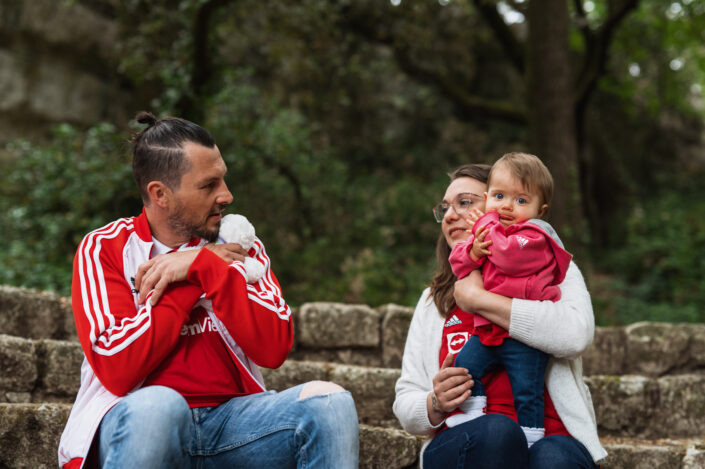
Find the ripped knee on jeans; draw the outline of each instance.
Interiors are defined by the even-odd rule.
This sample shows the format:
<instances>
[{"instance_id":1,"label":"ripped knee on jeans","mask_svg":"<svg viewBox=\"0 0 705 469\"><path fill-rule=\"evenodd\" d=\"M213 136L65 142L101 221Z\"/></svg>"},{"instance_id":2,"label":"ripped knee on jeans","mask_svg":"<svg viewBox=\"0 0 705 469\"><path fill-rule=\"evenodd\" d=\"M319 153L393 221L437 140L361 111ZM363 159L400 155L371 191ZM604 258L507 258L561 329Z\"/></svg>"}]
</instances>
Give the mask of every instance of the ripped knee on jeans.
<instances>
[{"instance_id":1,"label":"ripped knee on jeans","mask_svg":"<svg viewBox=\"0 0 705 469\"><path fill-rule=\"evenodd\" d=\"M301 390L298 398L299 400L307 398L312 396L329 394L346 391L343 387L337 384L332 382L322 381L312 381L305 384Z\"/></svg>"}]
</instances>

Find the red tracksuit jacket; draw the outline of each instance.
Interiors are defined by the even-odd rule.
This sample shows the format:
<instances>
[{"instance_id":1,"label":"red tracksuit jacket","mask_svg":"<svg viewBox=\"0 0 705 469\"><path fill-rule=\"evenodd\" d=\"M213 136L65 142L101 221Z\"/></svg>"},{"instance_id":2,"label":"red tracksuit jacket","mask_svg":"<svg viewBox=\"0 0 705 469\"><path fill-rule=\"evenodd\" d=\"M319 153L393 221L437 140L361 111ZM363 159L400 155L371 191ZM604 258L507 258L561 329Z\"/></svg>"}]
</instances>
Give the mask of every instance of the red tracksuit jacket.
<instances>
[{"instance_id":1,"label":"red tracksuit jacket","mask_svg":"<svg viewBox=\"0 0 705 469\"><path fill-rule=\"evenodd\" d=\"M137 292L134 288L134 280L138 267L149 259L153 244L145 211L135 218L120 219L88 234L79 245L74 261L72 303L78 334L85 356L81 372L81 386L69 419L62 435L58 452L60 467L71 461L72 466L87 456L94 435L104 414L130 391L138 388L145 379L170 353L179 339L183 327L197 303L206 310L228 348L247 393L261 392L265 387L258 366L276 368L284 362L293 344L293 328L290 309L283 298L262 243L258 239L248 254L268 267L261 280L253 284L247 284L243 263L237 261L229 265L209 250L202 249L189 269L186 281L170 285L156 306L137 304ZM179 249L205 245L205 240L196 239Z\"/></svg>"}]
</instances>

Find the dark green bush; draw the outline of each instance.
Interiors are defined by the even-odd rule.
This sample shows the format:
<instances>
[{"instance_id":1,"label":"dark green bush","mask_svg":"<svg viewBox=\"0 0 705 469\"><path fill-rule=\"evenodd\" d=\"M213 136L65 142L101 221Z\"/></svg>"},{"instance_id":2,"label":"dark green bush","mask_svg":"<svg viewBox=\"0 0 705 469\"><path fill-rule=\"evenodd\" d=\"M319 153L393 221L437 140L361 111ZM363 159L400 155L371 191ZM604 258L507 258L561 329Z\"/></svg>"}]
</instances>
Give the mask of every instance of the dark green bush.
<instances>
[{"instance_id":1,"label":"dark green bush","mask_svg":"<svg viewBox=\"0 0 705 469\"><path fill-rule=\"evenodd\" d=\"M390 302L413 304L431 275L435 238L440 227L433 222L430 208L447 181L441 168L434 186L412 174L378 171L368 173L337 158L332 145L316 142L315 129L301 114L264 99L257 89L241 82L225 87L209 103L205 126L215 137L228 168L227 182L236 199L228 211L245 215L253 222L267 249L288 300L293 304L316 300L348 301L375 304ZM112 125L102 124L83 132L64 124L57 127L50 142L43 145L18 140L8 147L12 155L3 174L0 218L6 242L0 248L0 282L69 294L73 254L80 240L88 232L116 218L137 215L142 207L131 173L126 130L116 130Z\"/></svg>"},{"instance_id":2,"label":"dark green bush","mask_svg":"<svg viewBox=\"0 0 705 469\"><path fill-rule=\"evenodd\" d=\"M115 218L138 213L140 204L123 143L125 137L109 124L101 124L81 133L67 124L55 127L51 143L40 146L23 140L8 145L10 156L0 175L0 224L3 228L4 243L0 247L0 283L54 290L62 294L70 293L72 261L75 250L83 235Z\"/></svg>"},{"instance_id":3,"label":"dark green bush","mask_svg":"<svg viewBox=\"0 0 705 469\"><path fill-rule=\"evenodd\" d=\"M600 268L613 274L605 299L597 300L598 320L603 323L627 323L642 320L683 321L705 321L705 201L699 186L675 191L670 191L651 200L646 200L633 211L626 224L626 238L623 246L608 254ZM694 175L693 181L701 179Z\"/></svg>"}]
</instances>

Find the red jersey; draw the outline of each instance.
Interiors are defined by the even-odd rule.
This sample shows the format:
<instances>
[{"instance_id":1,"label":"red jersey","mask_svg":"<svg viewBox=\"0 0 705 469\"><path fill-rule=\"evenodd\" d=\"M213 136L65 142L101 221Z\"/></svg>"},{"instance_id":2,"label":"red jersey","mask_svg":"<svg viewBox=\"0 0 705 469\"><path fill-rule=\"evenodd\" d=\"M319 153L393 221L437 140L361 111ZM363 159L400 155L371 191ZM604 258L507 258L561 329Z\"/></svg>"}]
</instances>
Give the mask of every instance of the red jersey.
<instances>
[{"instance_id":1,"label":"red jersey","mask_svg":"<svg viewBox=\"0 0 705 469\"><path fill-rule=\"evenodd\" d=\"M511 386L506 370L502 368L487 373L481 380L485 388L487 399L486 414L500 414L510 417L516 422L517 418ZM445 321L441 349L439 355L439 366L443 363L448 353L457 354L474 331L474 314L464 312L457 305ZM554 435L563 435L570 436L557 413L548 393L544 387L544 418L545 436Z\"/></svg>"},{"instance_id":2,"label":"red jersey","mask_svg":"<svg viewBox=\"0 0 705 469\"><path fill-rule=\"evenodd\" d=\"M74 261L72 304L79 339L85 355L79 392L60 442L59 465L85 457L102 418L123 396L147 383L167 385L182 393L192 407L219 403L234 395L255 393L265 389L259 367L276 368L286 359L293 342L293 328L290 308L285 302L262 243L257 239L248 254L267 268L259 282L247 283L244 264L238 261L228 264L208 249L201 249L191 265L185 281L169 285L157 305L139 304L134 280L138 267L149 259L154 243L144 210L139 217L120 219L88 234L79 246ZM196 239L179 249L205 245L206 240Z\"/></svg>"}]
</instances>

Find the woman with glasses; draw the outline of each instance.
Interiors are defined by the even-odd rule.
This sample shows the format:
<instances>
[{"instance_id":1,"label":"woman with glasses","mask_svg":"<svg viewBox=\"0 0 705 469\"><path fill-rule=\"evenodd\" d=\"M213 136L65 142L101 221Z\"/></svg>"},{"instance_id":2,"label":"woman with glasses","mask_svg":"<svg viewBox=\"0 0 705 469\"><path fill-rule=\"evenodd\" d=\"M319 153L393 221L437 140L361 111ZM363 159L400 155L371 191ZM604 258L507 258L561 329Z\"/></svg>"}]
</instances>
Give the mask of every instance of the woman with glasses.
<instances>
[{"instance_id":1,"label":"woman with glasses","mask_svg":"<svg viewBox=\"0 0 705 469\"><path fill-rule=\"evenodd\" d=\"M598 439L593 407L589 392L582 380L582 365L579 356L592 341L594 330L594 319L589 295L580 271L572 261L561 286L562 298L557 302L513 299L485 291L480 271L458 281L453 274L447 258L456 242L468 240L473 222L483 213L487 178L490 167L486 165L464 165L450 174L451 181L441 202L432 210L441 230L436 249L438 267L430 286L422 294L413 316L404 352L401 375L396 384L395 414L407 432L431 437L421 450L422 468L464 467L490 469L553 468L596 468L595 462L607 456ZM451 428L445 425L446 417L471 395L473 382L466 369L453 367L453 358L471 334L471 316L465 311L479 314L509 331L510 337L550 354L544 395L546 436L529 448L523 432L516 422L512 391L506 372L502 369L488 373L482 380L487 394L487 415Z\"/></svg>"}]
</instances>

